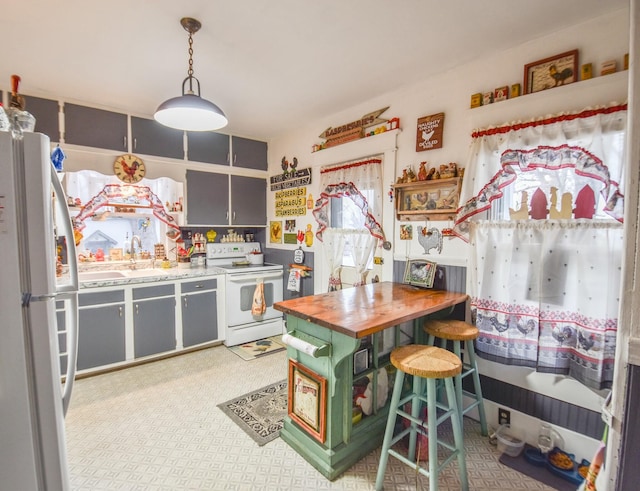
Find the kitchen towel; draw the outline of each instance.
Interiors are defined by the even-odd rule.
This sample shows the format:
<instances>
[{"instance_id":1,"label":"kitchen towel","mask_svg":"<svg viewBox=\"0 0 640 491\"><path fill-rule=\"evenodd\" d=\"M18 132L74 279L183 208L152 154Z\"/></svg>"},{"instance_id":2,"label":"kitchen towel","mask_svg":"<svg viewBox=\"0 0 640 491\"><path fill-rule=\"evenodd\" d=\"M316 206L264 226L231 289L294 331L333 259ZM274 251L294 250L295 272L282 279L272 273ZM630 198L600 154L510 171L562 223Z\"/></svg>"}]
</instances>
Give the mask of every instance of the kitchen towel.
<instances>
[{"instance_id":1,"label":"kitchen towel","mask_svg":"<svg viewBox=\"0 0 640 491\"><path fill-rule=\"evenodd\" d=\"M291 269L289 273L287 284L287 289L291 291L300 292L300 282L301 274L299 270L295 269Z\"/></svg>"},{"instance_id":2,"label":"kitchen towel","mask_svg":"<svg viewBox=\"0 0 640 491\"><path fill-rule=\"evenodd\" d=\"M258 280L254 292L251 312L253 316L261 316L266 312L266 308L264 294L264 285L262 280Z\"/></svg>"}]
</instances>

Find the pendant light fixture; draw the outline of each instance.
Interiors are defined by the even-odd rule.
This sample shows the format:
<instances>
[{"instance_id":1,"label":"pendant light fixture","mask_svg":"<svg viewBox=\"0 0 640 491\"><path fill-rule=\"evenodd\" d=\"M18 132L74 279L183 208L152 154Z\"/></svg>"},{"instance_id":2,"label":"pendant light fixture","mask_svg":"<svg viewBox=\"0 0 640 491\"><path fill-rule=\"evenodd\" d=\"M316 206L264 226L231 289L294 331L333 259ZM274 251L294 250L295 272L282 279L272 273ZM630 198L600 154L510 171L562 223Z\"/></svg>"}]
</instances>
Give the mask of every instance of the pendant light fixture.
<instances>
[{"instance_id":1,"label":"pendant light fixture","mask_svg":"<svg viewBox=\"0 0 640 491\"><path fill-rule=\"evenodd\" d=\"M216 105L200 96L200 82L193 74L193 36L201 27L201 23L195 19L186 17L181 19L180 23L189 34L189 62L187 76L182 83L182 95L167 100L158 107L154 115L154 119L163 125L177 129L191 131L207 131L219 129L227 125L228 121L223 111ZM194 93L194 81L197 89Z\"/></svg>"}]
</instances>

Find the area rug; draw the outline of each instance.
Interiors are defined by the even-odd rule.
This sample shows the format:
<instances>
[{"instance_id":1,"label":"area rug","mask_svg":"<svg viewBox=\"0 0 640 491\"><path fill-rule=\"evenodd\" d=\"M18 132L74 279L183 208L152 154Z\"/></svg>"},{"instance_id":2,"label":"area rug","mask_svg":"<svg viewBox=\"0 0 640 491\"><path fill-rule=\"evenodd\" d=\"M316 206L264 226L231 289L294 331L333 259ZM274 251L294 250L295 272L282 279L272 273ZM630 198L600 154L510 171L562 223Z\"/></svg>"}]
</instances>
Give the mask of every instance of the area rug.
<instances>
[{"instance_id":1,"label":"area rug","mask_svg":"<svg viewBox=\"0 0 640 491\"><path fill-rule=\"evenodd\" d=\"M284 350L287 347L281 342L282 336L278 335L252 342L227 348L246 361L254 359L258 357Z\"/></svg>"},{"instance_id":2,"label":"area rug","mask_svg":"<svg viewBox=\"0 0 640 491\"><path fill-rule=\"evenodd\" d=\"M283 425L284 418L287 413L287 402L288 398L287 387L287 381L284 380L218 405L218 407L260 446L261 446L278 437Z\"/></svg>"}]
</instances>

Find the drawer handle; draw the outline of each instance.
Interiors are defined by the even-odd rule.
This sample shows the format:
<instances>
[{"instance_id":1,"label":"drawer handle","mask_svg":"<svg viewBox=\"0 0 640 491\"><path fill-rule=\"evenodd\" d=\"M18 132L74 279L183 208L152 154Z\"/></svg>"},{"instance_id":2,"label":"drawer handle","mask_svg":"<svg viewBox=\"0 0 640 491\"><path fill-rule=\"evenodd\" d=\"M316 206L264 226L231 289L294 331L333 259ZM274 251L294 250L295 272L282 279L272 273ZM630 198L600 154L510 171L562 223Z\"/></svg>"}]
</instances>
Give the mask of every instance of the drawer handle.
<instances>
[{"instance_id":1,"label":"drawer handle","mask_svg":"<svg viewBox=\"0 0 640 491\"><path fill-rule=\"evenodd\" d=\"M204 285L203 284L199 284L195 286L195 288L200 289L204 287Z\"/></svg>"}]
</instances>

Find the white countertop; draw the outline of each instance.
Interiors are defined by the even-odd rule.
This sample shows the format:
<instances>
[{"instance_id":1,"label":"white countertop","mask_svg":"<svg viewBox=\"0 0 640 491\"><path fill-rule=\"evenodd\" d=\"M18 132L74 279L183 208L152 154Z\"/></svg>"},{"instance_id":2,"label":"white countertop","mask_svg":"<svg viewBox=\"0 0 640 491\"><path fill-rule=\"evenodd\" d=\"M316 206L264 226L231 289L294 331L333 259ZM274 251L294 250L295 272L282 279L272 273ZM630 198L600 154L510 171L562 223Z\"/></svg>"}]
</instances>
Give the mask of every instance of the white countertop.
<instances>
[{"instance_id":1,"label":"white countertop","mask_svg":"<svg viewBox=\"0 0 640 491\"><path fill-rule=\"evenodd\" d=\"M81 270L79 274L80 289L97 288L111 286L116 286L164 281L169 281L212 276L224 275L225 271L219 268L214 267L194 268L180 268L174 267L169 269L157 268L150 268L130 270L128 269L102 269ZM109 277L112 273L113 277Z\"/></svg>"}]
</instances>

